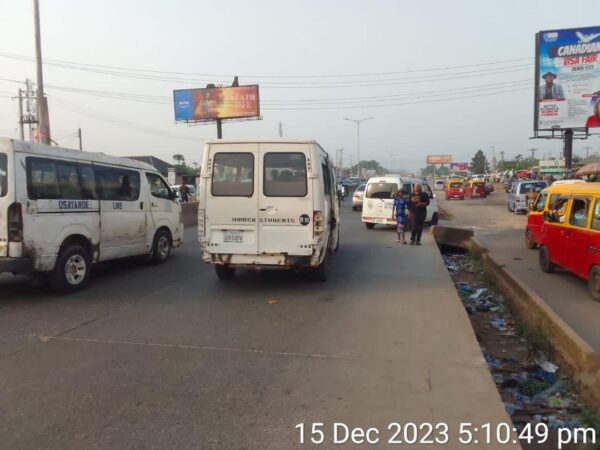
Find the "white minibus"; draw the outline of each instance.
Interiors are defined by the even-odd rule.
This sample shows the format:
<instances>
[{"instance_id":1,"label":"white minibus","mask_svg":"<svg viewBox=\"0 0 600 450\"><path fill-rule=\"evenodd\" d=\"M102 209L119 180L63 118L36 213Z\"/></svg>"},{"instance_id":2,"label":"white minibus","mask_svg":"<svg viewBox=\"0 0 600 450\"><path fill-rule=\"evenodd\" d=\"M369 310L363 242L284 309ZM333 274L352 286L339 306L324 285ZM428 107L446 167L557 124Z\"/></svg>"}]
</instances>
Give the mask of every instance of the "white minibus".
<instances>
[{"instance_id":1,"label":"white minibus","mask_svg":"<svg viewBox=\"0 0 600 450\"><path fill-rule=\"evenodd\" d=\"M219 279L233 278L236 267L310 269L316 279L324 281L333 251L339 246L340 219L333 162L317 142L310 140L216 140L207 142L204 151L199 196L198 234L203 260L214 265Z\"/></svg>"},{"instance_id":2,"label":"white minibus","mask_svg":"<svg viewBox=\"0 0 600 450\"><path fill-rule=\"evenodd\" d=\"M55 290L70 292L80 289L88 282L92 263L137 255L147 255L156 264L167 260L173 247L181 246L183 235L180 205L168 184L155 168L143 162L96 153L84 152L5 138L0 138L0 272L47 274Z\"/></svg>"},{"instance_id":3,"label":"white minibus","mask_svg":"<svg viewBox=\"0 0 600 450\"><path fill-rule=\"evenodd\" d=\"M398 190L404 189L407 199L412 193L416 184L421 184L423 192L429 194L430 200L430 204L427 208L427 212L426 223L436 225L438 221L438 207L436 197L428 183L418 178L410 178L393 175L373 177L368 180L363 199L362 220L367 229L373 229L376 224L389 225L395 225L396 219L392 217L393 206Z\"/></svg>"}]
</instances>

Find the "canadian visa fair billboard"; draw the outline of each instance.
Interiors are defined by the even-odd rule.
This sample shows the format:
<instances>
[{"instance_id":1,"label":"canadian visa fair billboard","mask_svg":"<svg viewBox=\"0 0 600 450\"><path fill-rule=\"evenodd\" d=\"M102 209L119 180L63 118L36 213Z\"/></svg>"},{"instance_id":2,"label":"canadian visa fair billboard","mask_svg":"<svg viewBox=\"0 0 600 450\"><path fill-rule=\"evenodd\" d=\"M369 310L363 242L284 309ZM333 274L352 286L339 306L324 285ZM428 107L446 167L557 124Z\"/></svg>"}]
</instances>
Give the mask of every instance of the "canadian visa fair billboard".
<instances>
[{"instance_id":1,"label":"canadian visa fair billboard","mask_svg":"<svg viewBox=\"0 0 600 450\"><path fill-rule=\"evenodd\" d=\"M429 164L441 164L448 163L448 164L452 162L452 155L427 155L426 163Z\"/></svg>"},{"instance_id":2,"label":"canadian visa fair billboard","mask_svg":"<svg viewBox=\"0 0 600 450\"><path fill-rule=\"evenodd\" d=\"M600 26L584 28L542 31L536 34L536 78L535 101L535 130L545 130L575 128L590 128L600 126Z\"/></svg>"},{"instance_id":3,"label":"canadian visa fair billboard","mask_svg":"<svg viewBox=\"0 0 600 450\"><path fill-rule=\"evenodd\" d=\"M467 171L469 166L468 163L464 162L457 162L455 163L451 163L450 168L450 170L457 171Z\"/></svg>"},{"instance_id":4,"label":"canadian visa fair billboard","mask_svg":"<svg viewBox=\"0 0 600 450\"><path fill-rule=\"evenodd\" d=\"M204 88L196 89L174 90L174 99L175 121L203 121L221 119L247 118L260 116L259 90L258 85L245 85L247 86Z\"/></svg>"}]
</instances>

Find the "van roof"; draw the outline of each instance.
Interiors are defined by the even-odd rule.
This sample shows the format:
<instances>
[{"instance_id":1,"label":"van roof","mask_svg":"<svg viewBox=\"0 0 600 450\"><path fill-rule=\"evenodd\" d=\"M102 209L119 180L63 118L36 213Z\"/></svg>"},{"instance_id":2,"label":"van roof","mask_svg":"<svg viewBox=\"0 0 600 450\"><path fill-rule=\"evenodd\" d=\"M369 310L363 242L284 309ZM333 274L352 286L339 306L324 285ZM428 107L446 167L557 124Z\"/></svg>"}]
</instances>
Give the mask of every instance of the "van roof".
<instances>
[{"instance_id":1,"label":"van roof","mask_svg":"<svg viewBox=\"0 0 600 450\"><path fill-rule=\"evenodd\" d=\"M123 166L157 172L156 168L146 163L140 161L122 157L112 156L99 152L90 152L54 146L8 138L4 138L0 137L0 148L5 147L11 148L18 153L29 153L47 157L66 158L83 161L95 162Z\"/></svg>"},{"instance_id":2,"label":"van roof","mask_svg":"<svg viewBox=\"0 0 600 450\"><path fill-rule=\"evenodd\" d=\"M313 139L294 139L272 138L262 138L260 139L215 139L207 140L206 143L211 145L218 144L245 143L288 143L315 144L320 145Z\"/></svg>"},{"instance_id":3,"label":"van roof","mask_svg":"<svg viewBox=\"0 0 600 450\"><path fill-rule=\"evenodd\" d=\"M560 194L581 194L600 195L600 183L578 183L574 184L565 184L553 185L543 190L551 194L555 193Z\"/></svg>"},{"instance_id":4,"label":"van roof","mask_svg":"<svg viewBox=\"0 0 600 450\"><path fill-rule=\"evenodd\" d=\"M367 183L372 182L385 182L401 180L402 182L421 183L426 183L426 181L422 180L423 179L413 177L391 176L374 176L376 177L371 177L367 182Z\"/></svg>"}]
</instances>

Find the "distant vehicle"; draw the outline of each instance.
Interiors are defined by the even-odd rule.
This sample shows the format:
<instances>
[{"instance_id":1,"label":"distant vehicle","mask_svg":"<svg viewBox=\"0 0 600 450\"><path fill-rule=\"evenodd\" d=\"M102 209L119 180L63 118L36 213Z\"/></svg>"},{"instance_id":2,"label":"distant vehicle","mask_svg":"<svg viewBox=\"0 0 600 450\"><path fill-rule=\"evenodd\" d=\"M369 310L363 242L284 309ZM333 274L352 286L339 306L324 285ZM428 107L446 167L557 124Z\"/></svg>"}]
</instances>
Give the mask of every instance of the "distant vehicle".
<instances>
[{"instance_id":1,"label":"distant vehicle","mask_svg":"<svg viewBox=\"0 0 600 450\"><path fill-rule=\"evenodd\" d=\"M231 279L237 267L273 269L309 269L316 280L325 281L334 251L338 249L340 233L340 218L336 187L336 177L331 157L313 140L278 140L208 140L205 145L199 194L198 235L203 261L215 265L216 275L221 279Z\"/></svg>"},{"instance_id":2,"label":"distant vehicle","mask_svg":"<svg viewBox=\"0 0 600 450\"><path fill-rule=\"evenodd\" d=\"M465 200L465 193L464 182L460 179L449 179L446 185L445 192L445 196L446 200L451 200L449 199L456 198L461 200Z\"/></svg>"},{"instance_id":3,"label":"distant vehicle","mask_svg":"<svg viewBox=\"0 0 600 450\"><path fill-rule=\"evenodd\" d=\"M186 186L188 189L188 196L190 201L195 201L196 195L196 189L194 185L186 184ZM171 187L173 191L177 194L177 198L181 199L181 196L180 191L181 185L172 185Z\"/></svg>"},{"instance_id":4,"label":"distant vehicle","mask_svg":"<svg viewBox=\"0 0 600 450\"><path fill-rule=\"evenodd\" d=\"M392 218L393 200L399 189L405 190L408 196L413 193L414 185L421 184L423 191L429 195L430 199L430 204L427 210L426 222L436 225L438 221L438 208L436 196L432 191L428 183L420 179L416 178L396 177L398 176L389 177L386 176L370 178L366 185L365 194L363 199L362 220L367 229L373 229L376 224L391 225L395 224L395 219Z\"/></svg>"},{"instance_id":5,"label":"distant vehicle","mask_svg":"<svg viewBox=\"0 0 600 450\"><path fill-rule=\"evenodd\" d=\"M434 185L435 190L442 190L444 189L444 185L445 183L443 179L437 178Z\"/></svg>"},{"instance_id":6,"label":"distant vehicle","mask_svg":"<svg viewBox=\"0 0 600 450\"><path fill-rule=\"evenodd\" d=\"M485 182L481 179L472 179L468 184L466 188L465 195L471 198L485 198L487 195L485 187Z\"/></svg>"},{"instance_id":7,"label":"distant vehicle","mask_svg":"<svg viewBox=\"0 0 600 450\"><path fill-rule=\"evenodd\" d=\"M172 248L182 245L183 231L181 207L169 185L154 167L140 161L8 139L0 139L0 220L0 256L0 272L25 273L45 273L56 290L67 293L82 289L89 281L92 264L130 256L147 255L155 263L163 263L169 258Z\"/></svg>"},{"instance_id":8,"label":"distant vehicle","mask_svg":"<svg viewBox=\"0 0 600 450\"><path fill-rule=\"evenodd\" d=\"M485 183L484 188L486 196L494 192L494 186L492 182L490 181L489 181Z\"/></svg>"},{"instance_id":9,"label":"distant vehicle","mask_svg":"<svg viewBox=\"0 0 600 450\"><path fill-rule=\"evenodd\" d=\"M580 179L569 179L565 180L558 180L553 182L552 185L552 186L569 184L583 184L587 183L587 181Z\"/></svg>"},{"instance_id":10,"label":"distant vehicle","mask_svg":"<svg viewBox=\"0 0 600 450\"><path fill-rule=\"evenodd\" d=\"M514 182L507 197L507 209L512 212L518 213L523 212L527 212L528 209L526 196L532 187L538 192L549 186L546 181L539 180L528 180L526 181L518 181Z\"/></svg>"},{"instance_id":11,"label":"distant vehicle","mask_svg":"<svg viewBox=\"0 0 600 450\"><path fill-rule=\"evenodd\" d=\"M354 210L358 210L362 209L363 203L364 193L366 188L366 184L360 184L356 189L353 194L352 203L352 209Z\"/></svg>"},{"instance_id":12,"label":"distant vehicle","mask_svg":"<svg viewBox=\"0 0 600 450\"><path fill-rule=\"evenodd\" d=\"M588 291L593 300L600 301L600 253L594 250L600 248L600 185L596 183L559 184L543 190L529 214L526 232L526 245L530 248L540 245L539 262L541 270L547 273L553 272L557 267L563 268L586 280L588 284Z\"/></svg>"}]
</instances>

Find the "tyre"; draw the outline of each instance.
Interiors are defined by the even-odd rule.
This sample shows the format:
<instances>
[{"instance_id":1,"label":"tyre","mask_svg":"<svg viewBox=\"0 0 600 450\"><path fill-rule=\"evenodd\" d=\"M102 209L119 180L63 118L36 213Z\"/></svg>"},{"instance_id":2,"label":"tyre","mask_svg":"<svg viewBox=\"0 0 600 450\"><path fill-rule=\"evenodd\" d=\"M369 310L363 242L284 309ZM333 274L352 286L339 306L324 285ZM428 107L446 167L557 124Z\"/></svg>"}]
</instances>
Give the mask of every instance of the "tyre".
<instances>
[{"instance_id":1,"label":"tyre","mask_svg":"<svg viewBox=\"0 0 600 450\"><path fill-rule=\"evenodd\" d=\"M336 229L337 227L337 239L335 248L332 250L335 252L337 252L339 248L340 242L340 226L338 222Z\"/></svg>"},{"instance_id":2,"label":"tyre","mask_svg":"<svg viewBox=\"0 0 600 450\"><path fill-rule=\"evenodd\" d=\"M58 258L54 269L50 276L51 284L54 290L64 293L71 293L79 290L86 286L89 281L91 266L91 257L87 249L79 245L70 245L62 250Z\"/></svg>"},{"instance_id":3,"label":"tyre","mask_svg":"<svg viewBox=\"0 0 600 450\"><path fill-rule=\"evenodd\" d=\"M233 278L234 278L235 273L235 269L227 265L215 265L215 270L217 277L221 280L229 280Z\"/></svg>"},{"instance_id":4,"label":"tyre","mask_svg":"<svg viewBox=\"0 0 600 450\"><path fill-rule=\"evenodd\" d=\"M537 244L533 238L533 234L532 234L531 230L527 229L525 233L525 244L526 248L531 249L535 249L537 248Z\"/></svg>"},{"instance_id":5,"label":"tyre","mask_svg":"<svg viewBox=\"0 0 600 450\"><path fill-rule=\"evenodd\" d=\"M167 261L170 255L172 247L172 238L170 232L166 230L162 229L157 231L154 238L151 251L151 262L154 264L161 264Z\"/></svg>"},{"instance_id":6,"label":"tyre","mask_svg":"<svg viewBox=\"0 0 600 450\"><path fill-rule=\"evenodd\" d=\"M555 271L556 265L551 262L549 252L547 246L541 246L539 253L539 261L541 270L546 273L551 273Z\"/></svg>"},{"instance_id":7,"label":"tyre","mask_svg":"<svg viewBox=\"0 0 600 450\"><path fill-rule=\"evenodd\" d=\"M508 201L507 203L507 209L509 212L513 212L512 211L510 207L510 203Z\"/></svg>"},{"instance_id":8,"label":"tyre","mask_svg":"<svg viewBox=\"0 0 600 450\"><path fill-rule=\"evenodd\" d=\"M433 213L432 218L430 224L433 225L437 225L439 219L437 211L436 213Z\"/></svg>"},{"instance_id":9,"label":"tyre","mask_svg":"<svg viewBox=\"0 0 600 450\"><path fill-rule=\"evenodd\" d=\"M311 270L311 278L315 281L323 282L327 281L329 269L330 252L328 251L320 265L312 269Z\"/></svg>"},{"instance_id":10,"label":"tyre","mask_svg":"<svg viewBox=\"0 0 600 450\"><path fill-rule=\"evenodd\" d=\"M590 295L593 300L600 302L600 266L594 265L590 270L588 280L588 290Z\"/></svg>"},{"instance_id":11,"label":"tyre","mask_svg":"<svg viewBox=\"0 0 600 450\"><path fill-rule=\"evenodd\" d=\"M365 223L366 228L371 230L372 229L374 228L375 224L373 223Z\"/></svg>"}]
</instances>

